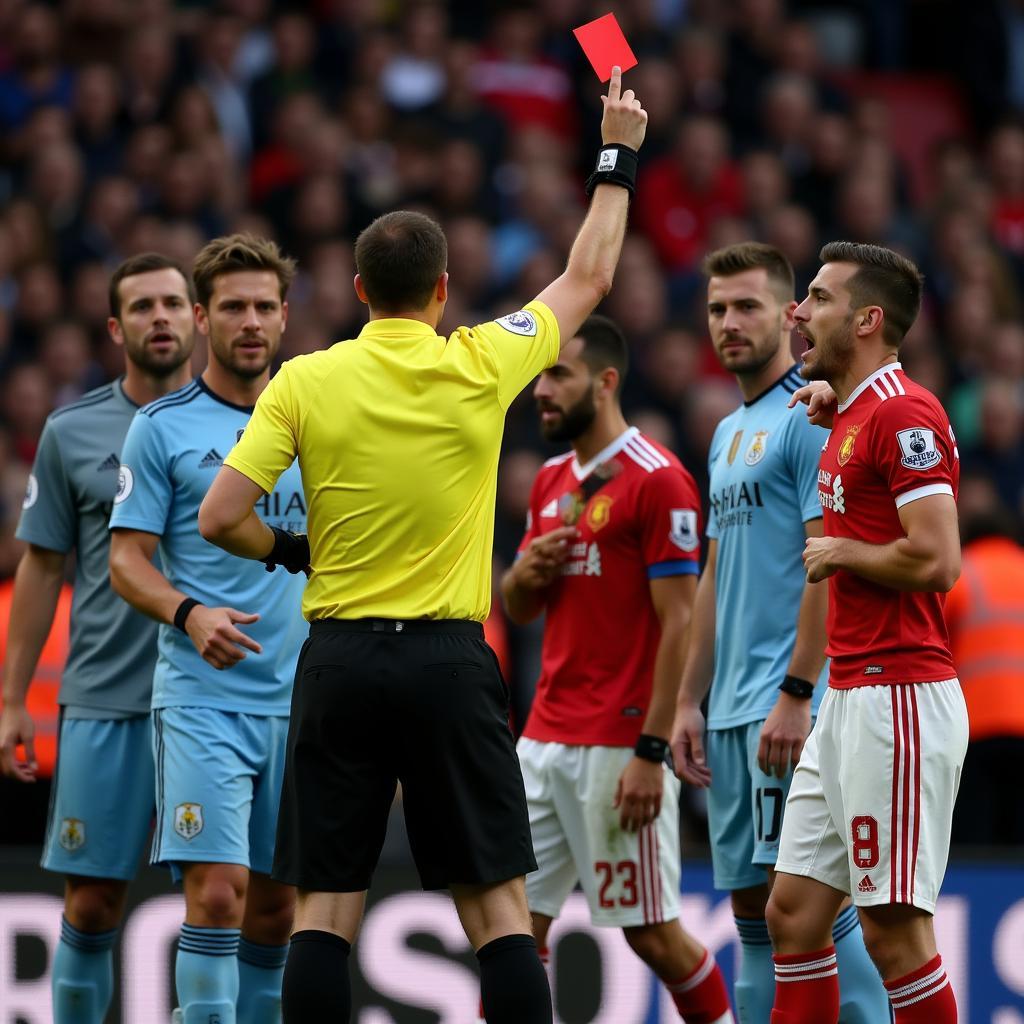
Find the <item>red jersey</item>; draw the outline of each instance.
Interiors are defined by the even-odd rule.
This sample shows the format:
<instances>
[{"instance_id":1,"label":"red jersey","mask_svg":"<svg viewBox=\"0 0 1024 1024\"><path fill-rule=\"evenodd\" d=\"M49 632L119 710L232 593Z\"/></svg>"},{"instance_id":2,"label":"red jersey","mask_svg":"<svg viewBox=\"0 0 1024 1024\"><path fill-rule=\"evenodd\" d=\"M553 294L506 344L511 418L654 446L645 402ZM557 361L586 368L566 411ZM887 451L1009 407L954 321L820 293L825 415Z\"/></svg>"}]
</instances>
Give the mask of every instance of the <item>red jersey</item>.
<instances>
[{"instance_id":1,"label":"red jersey","mask_svg":"<svg viewBox=\"0 0 1024 1024\"><path fill-rule=\"evenodd\" d=\"M651 578L699 572L700 505L695 482L672 453L631 427L583 468L570 451L545 463L532 487L527 529L520 546L521 553L533 538L573 522L579 531L559 579L549 588L543 644L541 674L523 735L541 741L583 745L633 746L640 734L650 699L660 627L650 595Z\"/></svg>"},{"instance_id":2,"label":"red jersey","mask_svg":"<svg viewBox=\"0 0 1024 1024\"><path fill-rule=\"evenodd\" d=\"M826 535L851 538L879 546L905 536L897 511L907 503L936 493L956 496L959 480L959 456L949 419L936 397L907 377L897 362L879 369L859 385L835 415L832 430L821 457L818 482ZM828 637L827 655L831 658L830 685L839 689L867 685L940 681L956 677L943 613L944 593L902 591L878 584L842 569L829 578Z\"/></svg>"}]
</instances>

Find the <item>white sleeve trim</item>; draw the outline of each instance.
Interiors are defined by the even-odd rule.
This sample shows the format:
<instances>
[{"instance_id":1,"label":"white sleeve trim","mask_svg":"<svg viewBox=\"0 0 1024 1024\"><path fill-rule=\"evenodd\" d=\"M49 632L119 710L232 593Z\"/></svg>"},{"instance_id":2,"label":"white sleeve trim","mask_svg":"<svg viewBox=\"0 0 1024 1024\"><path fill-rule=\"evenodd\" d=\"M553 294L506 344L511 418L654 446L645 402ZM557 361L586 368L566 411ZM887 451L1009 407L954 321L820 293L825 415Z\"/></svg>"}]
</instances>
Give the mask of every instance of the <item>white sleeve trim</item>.
<instances>
[{"instance_id":1,"label":"white sleeve trim","mask_svg":"<svg viewBox=\"0 0 1024 1024\"><path fill-rule=\"evenodd\" d=\"M922 486L903 493L895 498L895 504L897 509L913 501L929 496L940 494L954 495L951 485L943 483Z\"/></svg>"}]
</instances>

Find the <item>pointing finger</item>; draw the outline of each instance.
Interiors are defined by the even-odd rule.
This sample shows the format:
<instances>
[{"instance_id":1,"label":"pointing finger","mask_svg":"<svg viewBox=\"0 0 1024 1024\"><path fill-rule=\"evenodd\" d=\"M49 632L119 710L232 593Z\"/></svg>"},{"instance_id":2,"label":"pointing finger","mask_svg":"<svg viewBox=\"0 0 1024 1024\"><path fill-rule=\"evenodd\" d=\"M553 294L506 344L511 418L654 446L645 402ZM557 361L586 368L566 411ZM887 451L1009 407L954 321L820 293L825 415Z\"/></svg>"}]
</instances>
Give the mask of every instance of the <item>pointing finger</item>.
<instances>
[{"instance_id":1,"label":"pointing finger","mask_svg":"<svg viewBox=\"0 0 1024 1024\"><path fill-rule=\"evenodd\" d=\"M616 65L612 67L610 80L609 84L608 99L614 101L620 100L621 92L621 79L622 73L620 67Z\"/></svg>"}]
</instances>

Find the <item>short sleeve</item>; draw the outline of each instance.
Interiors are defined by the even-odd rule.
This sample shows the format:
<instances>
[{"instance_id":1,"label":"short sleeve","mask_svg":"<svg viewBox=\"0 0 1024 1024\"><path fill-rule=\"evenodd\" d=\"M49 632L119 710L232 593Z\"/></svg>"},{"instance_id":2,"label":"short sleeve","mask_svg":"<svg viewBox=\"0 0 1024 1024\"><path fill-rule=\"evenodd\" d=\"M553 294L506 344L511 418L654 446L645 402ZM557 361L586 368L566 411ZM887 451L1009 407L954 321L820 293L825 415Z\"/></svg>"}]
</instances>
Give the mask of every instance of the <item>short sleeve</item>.
<instances>
[{"instance_id":1,"label":"short sleeve","mask_svg":"<svg viewBox=\"0 0 1024 1024\"><path fill-rule=\"evenodd\" d=\"M695 483L690 475L680 467L674 466L653 473L647 478L642 489L640 503L641 545L648 578L699 573L701 517L699 500Z\"/></svg>"},{"instance_id":2,"label":"short sleeve","mask_svg":"<svg viewBox=\"0 0 1024 1024\"><path fill-rule=\"evenodd\" d=\"M111 528L135 529L162 536L165 530L173 496L173 482L164 442L154 418L141 411L132 420L123 445L117 491L115 495L110 524Z\"/></svg>"},{"instance_id":3,"label":"short sleeve","mask_svg":"<svg viewBox=\"0 0 1024 1024\"><path fill-rule=\"evenodd\" d=\"M486 342L493 358L496 369L499 401L503 409L507 409L519 393L542 371L557 361L560 345L559 327L554 315L543 302L534 301L518 311L473 328L473 332Z\"/></svg>"},{"instance_id":4,"label":"short sleeve","mask_svg":"<svg viewBox=\"0 0 1024 1024\"><path fill-rule=\"evenodd\" d=\"M28 484L16 533L18 539L56 552L67 553L75 546L77 535L77 511L74 493L61 456L57 429L52 419L48 420L41 436Z\"/></svg>"},{"instance_id":5,"label":"short sleeve","mask_svg":"<svg viewBox=\"0 0 1024 1024\"><path fill-rule=\"evenodd\" d=\"M953 496L958 457L948 419L936 400L916 395L910 395L881 403L871 418L871 450L878 471L887 484L897 508L917 499L936 494L946 494Z\"/></svg>"},{"instance_id":6,"label":"short sleeve","mask_svg":"<svg viewBox=\"0 0 1024 1024\"><path fill-rule=\"evenodd\" d=\"M828 431L811 423L804 414L802 407L798 407L791 418L785 444L785 455L790 473L795 485L801 520L805 522L822 517L822 509L819 499L817 481L822 449L828 438Z\"/></svg>"},{"instance_id":7,"label":"short sleeve","mask_svg":"<svg viewBox=\"0 0 1024 1024\"><path fill-rule=\"evenodd\" d=\"M286 362L259 397L252 415L239 440L225 459L224 464L230 466L247 477L268 493L272 492L279 477L294 461L298 452L299 425L296 406L293 400L291 370Z\"/></svg>"}]
</instances>

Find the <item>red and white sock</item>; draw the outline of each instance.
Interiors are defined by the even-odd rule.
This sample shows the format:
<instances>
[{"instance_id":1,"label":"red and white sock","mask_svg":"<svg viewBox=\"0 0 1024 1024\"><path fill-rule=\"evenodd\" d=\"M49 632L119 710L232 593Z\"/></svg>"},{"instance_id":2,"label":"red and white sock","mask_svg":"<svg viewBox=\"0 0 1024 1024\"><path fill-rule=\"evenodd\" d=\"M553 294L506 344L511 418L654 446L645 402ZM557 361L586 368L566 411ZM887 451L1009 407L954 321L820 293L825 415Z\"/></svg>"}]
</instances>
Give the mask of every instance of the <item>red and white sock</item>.
<instances>
[{"instance_id":1,"label":"red and white sock","mask_svg":"<svg viewBox=\"0 0 1024 1024\"><path fill-rule=\"evenodd\" d=\"M771 1016L771 1024L838 1024L840 993L835 947L831 945L825 949L807 954L774 954L776 985L774 1006Z\"/></svg>"},{"instance_id":2,"label":"red and white sock","mask_svg":"<svg viewBox=\"0 0 1024 1024\"><path fill-rule=\"evenodd\" d=\"M731 1012L726 987L719 967L709 951L705 950L703 958L695 969L683 979L665 984L685 1024L734 1024L734 1018Z\"/></svg>"},{"instance_id":3,"label":"red and white sock","mask_svg":"<svg viewBox=\"0 0 1024 1024\"><path fill-rule=\"evenodd\" d=\"M884 983L894 1010L896 1024L956 1024L958 1018L955 996L938 954L931 961L901 978Z\"/></svg>"}]
</instances>

